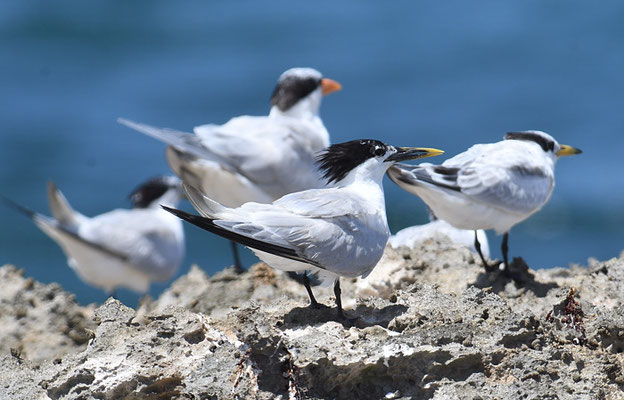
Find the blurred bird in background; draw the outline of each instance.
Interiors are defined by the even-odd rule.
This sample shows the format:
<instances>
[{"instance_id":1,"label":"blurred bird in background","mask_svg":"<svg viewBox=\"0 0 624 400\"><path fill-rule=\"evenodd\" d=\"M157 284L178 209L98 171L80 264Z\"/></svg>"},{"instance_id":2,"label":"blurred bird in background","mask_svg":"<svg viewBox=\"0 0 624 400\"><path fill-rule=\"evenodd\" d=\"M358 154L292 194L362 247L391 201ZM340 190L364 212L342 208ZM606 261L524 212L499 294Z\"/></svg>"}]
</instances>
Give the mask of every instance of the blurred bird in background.
<instances>
[{"instance_id":1,"label":"blurred bird in background","mask_svg":"<svg viewBox=\"0 0 624 400\"><path fill-rule=\"evenodd\" d=\"M184 232L180 220L161 208L160 204L175 207L184 196L180 180L172 176L161 176L149 180L137 187L129 196L133 204L133 209L118 209L90 218L74 210L60 190L51 181L48 185L48 199L52 217L35 212L4 197L5 202L29 217L41 230L59 245L67 257L68 264L85 283L105 290L113 296L117 288L124 287L139 293L146 293L152 281L167 281L175 274L184 256Z\"/></svg>"}]
</instances>

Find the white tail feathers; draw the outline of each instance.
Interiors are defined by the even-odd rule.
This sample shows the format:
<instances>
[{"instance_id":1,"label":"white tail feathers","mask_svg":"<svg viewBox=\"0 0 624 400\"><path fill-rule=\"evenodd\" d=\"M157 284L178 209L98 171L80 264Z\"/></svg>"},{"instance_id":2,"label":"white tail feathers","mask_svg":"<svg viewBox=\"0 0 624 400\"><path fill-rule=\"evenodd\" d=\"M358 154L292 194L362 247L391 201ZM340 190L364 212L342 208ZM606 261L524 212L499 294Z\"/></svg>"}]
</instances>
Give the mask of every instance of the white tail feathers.
<instances>
[{"instance_id":1,"label":"white tail feathers","mask_svg":"<svg viewBox=\"0 0 624 400\"><path fill-rule=\"evenodd\" d=\"M184 189L187 195L187 197L192 204L199 212L203 216L207 218L213 219L218 216L221 212L228 210L228 208L213 200L205 196L198 190L184 183Z\"/></svg>"},{"instance_id":2,"label":"white tail feathers","mask_svg":"<svg viewBox=\"0 0 624 400\"><path fill-rule=\"evenodd\" d=\"M49 207L53 217L61 224L74 226L78 224L83 216L72 209L72 208L65 197L51 180L48 184L48 195Z\"/></svg>"}]
</instances>

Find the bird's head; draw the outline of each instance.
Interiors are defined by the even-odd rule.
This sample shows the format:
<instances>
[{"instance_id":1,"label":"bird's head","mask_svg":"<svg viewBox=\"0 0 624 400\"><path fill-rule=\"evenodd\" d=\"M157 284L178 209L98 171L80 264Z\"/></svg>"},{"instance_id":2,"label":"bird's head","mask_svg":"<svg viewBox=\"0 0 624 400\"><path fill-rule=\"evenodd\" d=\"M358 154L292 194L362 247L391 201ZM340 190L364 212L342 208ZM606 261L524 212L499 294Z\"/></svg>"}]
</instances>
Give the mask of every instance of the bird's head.
<instances>
[{"instance_id":1,"label":"bird's head","mask_svg":"<svg viewBox=\"0 0 624 400\"><path fill-rule=\"evenodd\" d=\"M373 139L360 139L332 145L322 152L317 158L318 165L328 183L337 183L359 178L381 180L387 169L392 165L397 162L429 157L443 154L442 150L430 148L408 147L395 147Z\"/></svg>"},{"instance_id":2,"label":"bird's head","mask_svg":"<svg viewBox=\"0 0 624 400\"><path fill-rule=\"evenodd\" d=\"M561 156L574 155L582 153L581 150L568 145L559 144L552 136L542 131L532 130L526 130L528 131L508 132L503 139L507 140L519 140L533 142L539 145L545 153L554 159L556 159Z\"/></svg>"},{"instance_id":3,"label":"bird's head","mask_svg":"<svg viewBox=\"0 0 624 400\"><path fill-rule=\"evenodd\" d=\"M129 197L134 208L145 208L157 206L161 204L172 205L176 205L185 195L183 190L182 183L176 176L157 176L146 181L138 186L130 193Z\"/></svg>"},{"instance_id":4,"label":"bird's head","mask_svg":"<svg viewBox=\"0 0 624 400\"><path fill-rule=\"evenodd\" d=\"M271 97L271 104L272 108L271 113L278 113L290 116L297 117L308 114L314 116L318 115L322 96L337 91L341 89L341 85L337 82L328 78L324 78L320 72L311 68L292 68L282 73L279 79Z\"/></svg>"}]
</instances>

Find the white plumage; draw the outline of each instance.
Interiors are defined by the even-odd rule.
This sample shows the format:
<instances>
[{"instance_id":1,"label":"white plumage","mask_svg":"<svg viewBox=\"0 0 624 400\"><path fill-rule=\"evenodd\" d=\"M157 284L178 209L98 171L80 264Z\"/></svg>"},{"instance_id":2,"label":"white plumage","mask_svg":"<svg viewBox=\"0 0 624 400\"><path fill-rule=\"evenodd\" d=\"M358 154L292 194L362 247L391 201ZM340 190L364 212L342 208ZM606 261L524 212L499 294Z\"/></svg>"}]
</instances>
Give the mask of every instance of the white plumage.
<instances>
[{"instance_id":1,"label":"white plumage","mask_svg":"<svg viewBox=\"0 0 624 400\"><path fill-rule=\"evenodd\" d=\"M116 288L124 287L140 293L148 292L151 281L165 281L171 278L178 269L184 254L184 235L180 220L160 208L160 204L176 206L183 195L179 180L173 177L153 179L137 189L132 196L138 207L131 209L118 209L90 218L73 210L62 193L50 182L48 186L48 197L53 218L33 212L12 202L12 205L29 216L37 226L60 246L67 257L69 265L84 282L112 293Z\"/></svg>"},{"instance_id":2,"label":"white plumage","mask_svg":"<svg viewBox=\"0 0 624 400\"><path fill-rule=\"evenodd\" d=\"M567 145L560 145L552 136L540 131L509 132L503 141L489 144L478 144L438 165L424 163L417 166L398 164L389 169L388 175L399 186L423 199L437 217L460 229L493 229L499 234L505 233L503 241L503 256L507 268L507 241L508 233L512 226L524 220L542 208L551 196L554 186L554 165L559 156L577 154L581 151Z\"/></svg>"},{"instance_id":3,"label":"white plumage","mask_svg":"<svg viewBox=\"0 0 624 400\"><path fill-rule=\"evenodd\" d=\"M286 271L312 271L318 273L322 280L334 282L339 311L341 313L338 276L355 277L368 275L380 259L390 234L387 223L382 180L387 168L397 161L425 157L440 154L440 150L416 148L396 148L375 140L357 140L331 146L320 158L320 167L333 187L307 190L286 195L271 204L247 203L237 208L228 208L205 196L196 189L185 185L188 198L204 218L175 210L169 210L184 219L207 230L248 246L264 261L272 267ZM312 304L316 304L307 284Z\"/></svg>"},{"instance_id":4,"label":"white plumage","mask_svg":"<svg viewBox=\"0 0 624 400\"><path fill-rule=\"evenodd\" d=\"M478 253L474 245L475 233L473 230L460 229L456 228L443 220L437 219L426 224L407 227L399 231L394 235L389 238L388 242L394 249L402 246L413 248L416 243L440 234L446 236L454 243L467 247L474 253ZM490 254L487 236L484 230L477 230L477 236L478 240L481 245L481 250L484 257L489 258Z\"/></svg>"},{"instance_id":5,"label":"white plumage","mask_svg":"<svg viewBox=\"0 0 624 400\"><path fill-rule=\"evenodd\" d=\"M194 135L170 129L158 128L124 119L118 119L123 124L169 144L166 154L170 167L186 184L197 188L211 198L232 208L250 201L269 203L286 194L307 189L323 187L323 182L314 167L314 158L318 152L329 145L329 135L319 115L322 96L340 89L340 84L324 77L316 70L309 68L292 68L281 75L272 97L272 106L268 116L242 116L233 118L223 125L208 124L194 128Z\"/></svg>"},{"instance_id":6,"label":"white plumage","mask_svg":"<svg viewBox=\"0 0 624 400\"><path fill-rule=\"evenodd\" d=\"M120 123L168 144L166 157L172 170L185 184L199 189L209 197L229 207L237 207L247 202L269 203L289 193L323 187L324 183L314 166L314 156L330 144L329 135L319 115L322 96L341 89L339 82L324 77L317 70L310 68L293 68L286 71L280 76L271 98L271 108L268 116L242 116L233 118L223 125L208 124L194 128L194 135L170 129L155 127L119 118ZM236 271L244 271L233 244Z\"/></svg>"}]
</instances>

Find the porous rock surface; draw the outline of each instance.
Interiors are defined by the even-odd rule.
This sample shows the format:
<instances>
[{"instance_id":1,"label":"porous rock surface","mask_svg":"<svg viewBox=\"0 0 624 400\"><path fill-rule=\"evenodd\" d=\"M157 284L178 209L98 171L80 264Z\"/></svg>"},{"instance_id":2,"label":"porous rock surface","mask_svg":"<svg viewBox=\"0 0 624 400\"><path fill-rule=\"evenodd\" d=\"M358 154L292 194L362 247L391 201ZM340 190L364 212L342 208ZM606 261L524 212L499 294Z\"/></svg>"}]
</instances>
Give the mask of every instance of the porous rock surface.
<instances>
[{"instance_id":1,"label":"porous rock surface","mask_svg":"<svg viewBox=\"0 0 624 400\"><path fill-rule=\"evenodd\" d=\"M343 399L624 399L624 317L623 306L624 257L601 262L591 260L589 266L530 271L519 258L512 263L522 283L516 283L498 274L485 274L473 254L441 237L420 242L414 249L387 250L383 260L367 280L343 280L343 294L348 320L337 320L330 289L314 288L318 300L330 307L308 308L305 290L292 280L260 263L240 276L227 269L210 278L195 266L156 300L143 303L136 311L112 299L96 309L92 323L86 311L81 325L93 332L79 350L62 346L47 360L30 350L10 353L6 336L16 335L0 325L0 399L249 399ZM58 335L59 324L40 326L41 335ZM3 315L20 302L0 297ZM0 268L0 276L17 274L13 266ZM69 295L66 306L78 309ZM5 282L0 279L0 292L5 291Z\"/></svg>"},{"instance_id":2,"label":"porous rock surface","mask_svg":"<svg viewBox=\"0 0 624 400\"><path fill-rule=\"evenodd\" d=\"M0 349L4 355L10 351L37 364L45 360L52 360L59 356L83 351L96 325L92 318L95 306L81 307L75 301L73 295L63 291L59 285L54 283L46 285L35 281L31 278L24 278L22 271L11 265L0 268Z\"/></svg>"}]
</instances>

